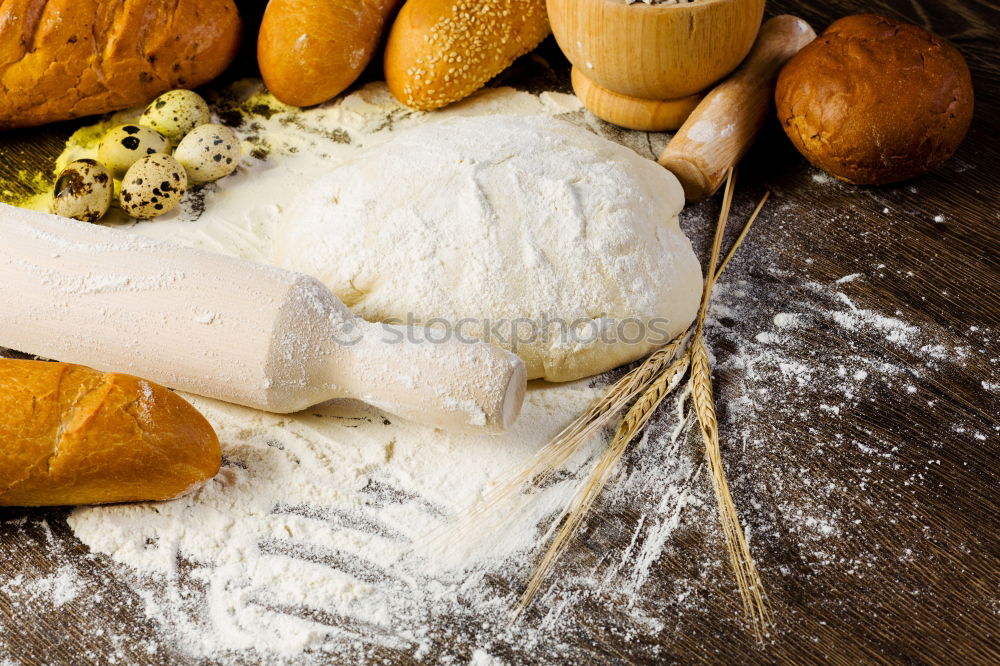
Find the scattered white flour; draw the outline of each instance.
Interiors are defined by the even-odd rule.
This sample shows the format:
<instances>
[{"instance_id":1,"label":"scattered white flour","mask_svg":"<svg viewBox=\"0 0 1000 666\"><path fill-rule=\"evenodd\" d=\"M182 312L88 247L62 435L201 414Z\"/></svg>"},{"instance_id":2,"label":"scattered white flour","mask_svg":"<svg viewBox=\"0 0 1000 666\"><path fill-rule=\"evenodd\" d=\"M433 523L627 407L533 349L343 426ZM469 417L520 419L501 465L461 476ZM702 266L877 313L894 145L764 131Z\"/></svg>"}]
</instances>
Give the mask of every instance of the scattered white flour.
<instances>
[{"instance_id":1,"label":"scattered white flour","mask_svg":"<svg viewBox=\"0 0 1000 666\"><path fill-rule=\"evenodd\" d=\"M193 396L186 396L214 424L223 445L224 465L217 478L190 496L168 503L78 508L67 519L74 532L90 549L120 563L148 616L173 648L194 657L219 659L226 655L263 655L293 663L361 660L389 651L414 657L448 654L443 627L481 627L465 639L479 645L473 663L502 663L489 647L496 642L529 650L541 641L549 644L570 605L558 600L559 585L543 595L538 606L548 609L538 629L507 628L507 615L521 588L497 582L523 579L549 521L574 492L602 438L595 438L555 481L533 496L524 511L492 530L486 523L474 535L449 533L450 520L515 471L554 434L588 406L601 389L578 383L531 386L516 428L502 436L454 435L392 420L356 403L329 403L293 416L276 416ZM492 89L436 114L419 114L398 105L382 84L373 84L336 102L302 112L284 107L251 82L236 84L233 98L216 101L215 110L228 119L234 111L248 117L238 129L246 155L235 175L189 193L178 210L150 222L132 222L113 209L108 222L141 234L262 262L269 256L277 227L314 177L406 127L464 115L510 114L555 115L592 128L600 128L571 95ZM709 493L698 459L683 447L686 420L667 431L657 424L637 447L650 462L628 468L601 500L610 506L640 507L647 513L633 533L628 551L613 556L597 586L627 598L640 590L664 551L672 548L671 533ZM59 163L92 155L102 127L130 117L123 113L77 135ZM660 149L643 135L635 147L652 156ZM643 506L649 488L658 488L659 505ZM211 326L215 313L194 313L194 321ZM43 196L33 206L47 206Z\"/></svg>"},{"instance_id":2,"label":"scattered white flour","mask_svg":"<svg viewBox=\"0 0 1000 666\"><path fill-rule=\"evenodd\" d=\"M59 567L55 573L28 581L20 574L0 585L0 590L9 596L17 595L32 600L42 601L58 608L75 599L81 592L81 584L76 570L68 564Z\"/></svg>"},{"instance_id":3,"label":"scattered white flour","mask_svg":"<svg viewBox=\"0 0 1000 666\"><path fill-rule=\"evenodd\" d=\"M524 513L498 531L485 530L483 540L432 537L449 516L455 516L528 457L597 396L596 389L578 385L530 389L522 417L512 431L499 437L448 434L399 421L391 423L356 403L331 403L294 416L277 416L188 395L193 404L214 424L223 445L225 464L217 478L190 496L167 504L79 508L68 519L75 533L92 548L159 580L142 593L146 612L199 657L250 649L293 657L306 649L342 654L345 647L364 653L362 640L412 652L429 640L421 621L425 615L462 615L468 608L502 617L506 600L480 588L481 577L535 546L540 522L566 500L576 485L569 479L546 488ZM574 465L578 468L596 448L590 447ZM191 589L203 589L195 604L189 595Z\"/></svg>"},{"instance_id":4,"label":"scattered white flour","mask_svg":"<svg viewBox=\"0 0 1000 666\"><path fill-rule=\"evenodd\" d=\"M219 477L193 495L168 503L75 509L68 520L100 565L89 574L85 581L71 577L81 553L64 552L45 521L25 518L3 520L4 532L54 551L59 568L40 577L14 578L0 588L21 611L60 604L65 608L105 608L138 621L148 617L157 632L136 640L134 623L108 626L109 652L131 643L150 654L172 654L225 663L327 663L426 661L447 664L593 662L592 639L604 634L635 648L636 661L674 661L673 643L720 619L720 607L739 613L696 429L680 405L664 404L649 429L627 454L579 538L524 621L513 627L506 621L537 555L540 534L589 468L596 440L529 501L525 511L476 529L475 534L452 532L449 521L523 463L612 379L530 388L522 419L502 438L439 433L394 420L352 403L327 404L293 416L275 416L190 396L219 431L226 461ZM776 258L787 235L804 233L778 200L768 207L717 287L705 330L714 358L723 458L750 544L773 598L812 596L823 617L847 617L857 612L827 607L823 584L838 582L881 590L894 580L884 576L930 560L921 539L875 553L861 524L873 511L885 517L885 530L915 523L928 541L953 538L922 517L911 490L939 487L926 479L962 472L935 434L918 427L887 433L879 427L887 407L925 413L947 399L937 387L940 374L972 368L982 372L982 391L975 399L995 399L999 393L996 335L987 325L963 331L977 347L955 347L919 311L878 313L865 294L892 270L873 255L864 279L816 276L822 262ZM396 130L442 116L509 112L555 115L604 131L569 96L495 89L431 117L396 106L382 85L370 85L336 103L291 114L246 82L234 100L215 102L224 114L260 107L238 130L249 153L236 175L189 195L180 211L152 223L129 224L135 231L229 254L262 260L283 210L268 202L300 194L296 184L322 167L387 138ZM706 251L716 204L688 208L680 217L701 258ZM933 414L972 442L997 441L998 424L969 424L956 408ZM619 138L653 159L662 147L662 135L623 133ZM89 575L126 580L135 596L106 599ZM822 471L851 464L851 483ZM753 204L743 200L735 206L733 219L745 219ZM901 450L927 462L905 467ZM81 661L102 662L105 655L81 654Z\"/></svg>"},{"instance_id":5,"label":"scattered white flour","mask_svg":"<svg viewBox=\"0 0 1000 666\"><path fill-rule=\"evenodd\" d=\"M845 276L836 280L836 284L843 284L852 282L864 276L860 273L854 273Z\"/></svg>"},{"instance_id":6,"label":"scattered white flour","mask_svg":"<svg viewBox=\"0 0 1000 666\"><path fill-rule=\"evenodd\" d=\"M802 315L795 313L789 313L779 313L774 316L773 323L780 329L793 329L801 326Z\"/></svg>"}]
</instances>

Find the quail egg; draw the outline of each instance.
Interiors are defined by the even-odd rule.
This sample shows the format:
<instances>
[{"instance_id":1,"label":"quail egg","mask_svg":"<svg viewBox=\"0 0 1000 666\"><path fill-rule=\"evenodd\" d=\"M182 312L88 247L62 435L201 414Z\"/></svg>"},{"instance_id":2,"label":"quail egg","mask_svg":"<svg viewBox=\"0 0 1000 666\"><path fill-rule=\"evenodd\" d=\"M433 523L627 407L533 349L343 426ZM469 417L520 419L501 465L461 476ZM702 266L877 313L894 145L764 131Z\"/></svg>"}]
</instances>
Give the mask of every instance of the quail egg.
<instances>
[{"instance_id":1,"label":"quail egg","mask_svg":"<svg viewBox=\"0 0 1000 666\"><path fill-rule=\"evenodd\" d=\"M134 162L143 157L156 153L168 151L169 143L165 137L149 127L133 124L128 124L113 128L103 138L98 149L98 159L112 174L116 179L120 179Z\"/></svg>"},{"instance_id":2,"label":"quail egg","mask_svg":"<svg viewBox=\"0 0 1000 666\"><path fill-rule=\"evenodd\" d=\"M171 156L164 154L153 154L136 161L128 170L122 180L119 203L122 209L130 216L139 219L147 219L159 216L174 209L180 202L187 188L187 177L183 167Z\"/></svg>"},{"instance_id":3,"label":"quail egg","mask_svg":"<svg viewBox=\"0 0 1000 666\"><path fill-rule=\"evenodd\" d=\"M186 171L190 181L198 183L215 181L230 174L237 168L240 155L240 146L239 139L234 131L228 127L218 124L203 124L196 128L183 138L173 154Z\"/></svg>"},{"instance_id":4,"label":"quail egg","mask_svg":"<svg viewBox=\"0 0 1000 666\"><path fill-rule=\"evenodd\" d=\"M61 172L55 183L50 211L55 214L88 222L96 222L106 213L112 200L114 185L111 175L105 167L92 159L82 159L70 163Z\"/></svg>"},{"instance_id":5,"label":"quail egg","mask_svg":"<svg viewBox=\"0 0 1000 666\"><path fill-rule=\"evenodd\" d=\"M140 124L148 126L161 133L175 145L189 132L198 126L210 122L210 113L208 105L202 97L193 91L180 89L167 92L156 98L145 110L139 120Z\"/></svg>"}]
</instances>

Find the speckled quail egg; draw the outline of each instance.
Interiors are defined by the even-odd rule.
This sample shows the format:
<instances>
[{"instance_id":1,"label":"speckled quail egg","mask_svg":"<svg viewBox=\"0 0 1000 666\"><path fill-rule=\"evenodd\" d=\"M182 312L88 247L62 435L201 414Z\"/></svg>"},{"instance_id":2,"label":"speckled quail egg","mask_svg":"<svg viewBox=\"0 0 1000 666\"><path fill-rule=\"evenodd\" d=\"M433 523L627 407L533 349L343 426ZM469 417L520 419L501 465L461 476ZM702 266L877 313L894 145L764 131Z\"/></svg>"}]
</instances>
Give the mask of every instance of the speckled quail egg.
<instances>
[{"instance_id":1,"label":"speckled quail egg","mask_svg":"<svg viewBox=\"0 0 1000 666\"><path fill-rule=\"evenodd\" d=\"M132 164L139 159L151 154L167 152L170 144L165 137L149 127L133 124L128 124L116 127L110 130L102 140L98 149L98 159L112 174L117 179L121 179Z\"/></svg>"},{"instance_id":2,"label":"speckled quail egg","mask_svg":"<svg viewBox=\"0 0 1000 666\"><path fill-rule=\"evenodd\" d=\"M174 156L185 169L190 180L197 183L209 182L217 180L232 173L237 167L240 156L240 145L238 136L231 128L218 124L205 124L196 128L187 135L176 148Z\"/></svg>"},{"instance_id":3,"label":"speckled quail egg","mask_svg":"<svg viewBox=\"0 0 1000 666\"><path fill-rule=\"evenodd\" d=\"M88 222L96 222L106 213L112 201L114 185L111 175L105 167L92 159L82 159L70 163L61 172L55 183L50 211L55 214Z\"/></svg>"},{"instance_id":4,"label":"speckled quail egg","mask_svg":"<svg viewBox=\"0 0 1000 666\"><path fill-rule=\"evenodd\" d=\"M210 121L210 113L208 105L202 97L193 91L180 89L167 92L156 98L145 110L139 120L140 124L148 126L164 135L175 145L188 133L196 127Z\"/></svg>"},{"instance_id":5,"label":"speckled quail egg","mask_svg":"<svg viewBox=\"0 0 1000 666\"><path fill-rule=\"evenodd\" d=\"M187 188L187 177L183 167L173 157L163 154L153 154L139 160L130 167L122 180L119 202L122 209L130 216L139 219L149 219L163 214L175 208L180 202Z\"/></svg>"}]
</instances>

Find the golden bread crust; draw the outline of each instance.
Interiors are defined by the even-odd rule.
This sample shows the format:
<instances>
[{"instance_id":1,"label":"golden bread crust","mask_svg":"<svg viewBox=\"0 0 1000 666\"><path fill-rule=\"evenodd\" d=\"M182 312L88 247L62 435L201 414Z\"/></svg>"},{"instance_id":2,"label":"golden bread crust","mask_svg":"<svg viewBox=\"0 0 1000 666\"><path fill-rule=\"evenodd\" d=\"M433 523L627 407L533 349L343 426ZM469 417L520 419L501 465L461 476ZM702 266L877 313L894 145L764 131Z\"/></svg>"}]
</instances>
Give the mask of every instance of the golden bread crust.
<instances>
[{"instance_id":1,"label":"golden bread crust","mask_svg":"<svg viewBox=\"0 0 1000 666\"><path fill-rule=\"evenodd\" d=\"M0 359L0 506L31 506L100 503L172 499L215 475L221 463L221 451L215 432L205 418L187 402L166 388L129 375L102 373L80 365L8 359Z\"/></svg>"},{"instance_id":2,"label":"golden bread crust","mask_svg":"<svg viewBox=\"0 0 1000 666\"><path fill-rule=\"evenodd\" d=\"M386 22L402 0L355 0L349 3L331 3L320 0L271 0L266 8L257 41L257 56L262 76L270 92L282 102L295 106L310 106L331 99L352 84L370 62L384 31Z\"/></svg>"},{"instance_id":3,"label":"golden bread crust","mask_svg":"<svg viewBox=\"0 0 1000 666\"><path fill-rule=\"evenodd\" d=\"M516 58L534 49L550 32L545 0L408 0L393 24L386 47L384 63L387 84L396 98L410 107L423 110L436 109L467 97L509 66Z\"/></svg>"},{"instance_id":4,"label":"golden bread crust","mask_svg":"<svg viewBox=\"0 0 1000 666\"><path fill-rule=\"evenodd\" d=\"M233 0L5 0L0 3L0 128L24 127L101 113L142 104L173 88L191 88L211 80L225 69L237 52L241 33L240 19Z\"/></svg>"}]
</instances>

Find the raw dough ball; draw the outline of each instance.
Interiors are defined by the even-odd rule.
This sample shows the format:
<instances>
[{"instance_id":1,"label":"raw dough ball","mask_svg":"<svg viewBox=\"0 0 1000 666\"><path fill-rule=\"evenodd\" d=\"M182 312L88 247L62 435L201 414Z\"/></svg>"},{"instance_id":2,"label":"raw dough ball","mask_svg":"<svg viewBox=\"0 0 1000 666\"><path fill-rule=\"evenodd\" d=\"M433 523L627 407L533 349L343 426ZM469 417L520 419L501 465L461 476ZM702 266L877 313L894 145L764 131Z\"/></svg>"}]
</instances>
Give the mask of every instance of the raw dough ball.
<instances>
[{"instance_id":1,"label":"raw dough ball","mask_svg":"<svg viewBox=\"0 0 1000 666\"><path fill-rule=\"evenodd\" d=\"M185 169L190 181L196 183L211 182L228 175L237 168L240 155L240 147L239 138L233 130L223 125L210 123L201 125L190 132L180 143L173 155Z\"/></svg>"},{"instance_id":2,"label":"raw dough ball","mask_svg":"<svg viewBox=\"0 0 1000 666\"><path fill-rule=\"evenodd\" d=\"M147 219L159 216L175 208L180 202L187 188L187 178L184 169L173 157L163 154L155 154L141 159L131 166L122 180L120 196L120 206L130 216L139 219Z\"/></svg>"},{"instance_id":3,"label":"raw dough ball","mask_svg":"<svg viewBox=\"0 0 1000 666\"><path fill-rule=\"evenodd\" d=\"M210 111L208 105L202 97L193 91L179 89L164 93L158 97L146 108L139 121L143 125L148 126L164 135L175 145L187 134L197 127L210 121Z\"/></svg>"},{"instance_id":4,"label":"raw dough ball","mask_svg":"<svg viewBox=\"0 0 1000 666\"><path fill-rule=\"evenodd\" d=\"M132 164L141 158L156 153L162 153L168 150L170 144L166 138L151 128L133 124L129 124L116 127L108 131L100 143L98 150L98 159L113 175L117 179L121 179Z\"/></svg>"},{"instance_id":5,"label":"raw dough ball","mask_svg":"<svg viewBox=\"0 0 1000 666\"><path fill-rule=\"evenodd\" d=\"M411 129L337 167L306 189L308 193L287 213L287 223L276 243L276 263L317 276L358 314L372 321L416 322L451 330L451 334L484 339L515 351L525 360L530 378L566 381L595 374L641 357L683 331L696 315L702 282L699 264L677 221L685 197L676 178L654 162L581 128L548 117L493 116L449 119Z\"/></svg>"},{"instance_id":6,"label":"raw dough ball","mask_svg":"<svg viewBox=\"0 0 1000 666\"><path fill-rule=\"evenodd\" d=\"M973 114L973 92L969 70L963 56L946 41L921 28L875 15L858 15L837 20L825 33L795 56L781 71L776 90L776 105L780 120L793 143L814 165L843 180L858 184L884 184L912 178L938 166L952 155L966 134Z\"/></svg>"},{"instance_id":7,"label":"raw dough ball","mask_svg":"<svg viewBox=\"0 0 1000 666\"><path fill-rule=\"evenodd\" d=\"M51 213L88 222L96 222L107 212L113 197L114 184L111 175L104 166L91 159L82 159L69 163L60 174L54 187L51 205Z\"/></svg>"}]
</instances>

